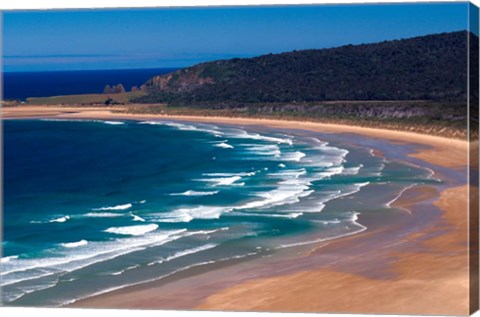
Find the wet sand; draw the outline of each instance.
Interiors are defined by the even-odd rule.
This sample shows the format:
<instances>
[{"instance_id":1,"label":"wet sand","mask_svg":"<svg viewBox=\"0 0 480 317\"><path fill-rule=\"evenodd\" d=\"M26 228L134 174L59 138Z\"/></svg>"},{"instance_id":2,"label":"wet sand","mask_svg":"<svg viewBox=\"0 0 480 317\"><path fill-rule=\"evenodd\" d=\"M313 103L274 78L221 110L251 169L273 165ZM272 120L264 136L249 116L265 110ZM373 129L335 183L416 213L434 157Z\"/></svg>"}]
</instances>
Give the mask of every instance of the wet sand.
<instances>
[{"instance_id":1,"label":"wet sand","mask_svg":"<svg viewBox=\"0 0 480 317\"><path fill-rule=\"evenodd\" d=\"M466 248L467 220L466 215L459 215L459 211L465 211L467 207L466 185L445 190L435 204L445 211L444 215L436 226L425 232L413 233L397 243L403 247L390 247L390 255L392 275L388 278L374 277L338 270L334 267L322 268L286 275L254 280L229 288L210 296L196 308L210 310L230 310L324 312L381 314L379 313L446 315L468 315L468 268ZM349 242L341 241L330 248L343 248L345 243L356 244L359 237L352 237ZM412 201L403 198L398 204L403 207L411 206ZM379 258L375 251L363 256ZM358 263L355 259L351 259L349 264Z\"/></svg>"}]
</instances>

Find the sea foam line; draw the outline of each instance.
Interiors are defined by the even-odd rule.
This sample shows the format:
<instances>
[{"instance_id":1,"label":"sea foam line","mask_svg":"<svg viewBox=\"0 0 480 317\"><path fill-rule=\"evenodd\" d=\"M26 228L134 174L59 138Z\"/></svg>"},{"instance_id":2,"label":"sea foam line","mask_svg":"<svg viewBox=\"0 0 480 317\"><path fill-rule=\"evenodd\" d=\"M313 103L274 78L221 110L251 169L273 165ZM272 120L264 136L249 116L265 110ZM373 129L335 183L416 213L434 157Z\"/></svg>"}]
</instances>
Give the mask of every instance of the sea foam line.
<instances>
[{"instance_id":1,"label":"sea foam line","mask_svg":"<svg viewBox=\"0 0 480 317\"><path fill-rule=\"evenodd\" d=\"M148 237L120 239L115 242L100 242L92 243L92 253L85 253L73 255L65 257L47 258L42 260L24 259L26 260L18 259L18 264L24 264L23 266L10 268L3 266L0 275L2 278L2 286L16 284L28 280L33 280L59 273L66 272L70 272L101 262L113 259L123 255L142 250L150 246L156 246L165 244L183 237L187 230L183 228L179 230L167 231ZM22 272L28 275L18 278L9 278L9 275ZM47 272L45 271L33 274L27 271L39 268L51 270Z\"/></svg>"},{"instance_id":2,"label":"sea foam line","mask_svg":"<svg viewBox=\"0 0 480 317\"><path fill-rule=\"evenodd\" d=\"M70 219L70 216L66 215L68 216L65 216L53 219L48 221L48 222L53 223L53 222L60 223L66 222L66 221Z\"/></svg>"},{"instance_id":3,"label":"sea foam line","mask_svg":"<svg viewBox=\"0 0 480 317\"><path fill-rule=\"evenodd\" d=\"M105 230L104 231L104 232L117 234L122 235L136 235L134 236L141 235L156 230L159 226L156 224L149 224L147 225L126 226L122 227L111 227Z\"/></svg>"},{"instance_id":4,"label":"sea foam line","mask_svg":"<svg viewBox=\"0 0 480 317\"><path fill-rule=\"evenodd\" d=\"M55 286L58 282L58 280L53 281L39 286L33 287L25 287L21 290L18 290L12 294L8 294L7 295L5 291L2 292L2 300L5 302L11 302L21 298L22 297L28 294L38 291L47 289Z\"/></svg>"},{"instance_id":5,"label":"sea foam line","mask_svg":"<svg viewBox=\"0 0 480 317\"><path fill-rule=\"evenodd\" d=\"M114 243L102 242L97 242L93 248L92 246L94 252L90 254L77 254L71 257L60 257L39 259L22 259L18 258L17 262L26 264L22 267L12 267L10 270L7 266L3 266L0 275L3 277L10 274L40 268L55 268L60 265L68 264L77 261L85 260L102 255L108 254L117 251L123 251L131 247L133 248L140 247L147 245L155 245L158 243L162 244L165 242L170 242L170 238L177 237L178 234L186 232L188 229L178 229L180 230L166 231L152 237L132 238L118 240ZM98 253L98 250L102 245L106 247ZM14 262L12 258L11 262ZM183 236L178 236L179 238ZM120 244L122 242L125 244Z\"/></svg>"},{"instance_id":6,"label":"sea foam line","mask_svg":"<svg viewBox=\"0 0 480 317\"><path fill-rule=\"evenodd\" d=\"M127 203L127 204L118 205L114 206L110 206L97 208L93 208L92 210L104 211L105 210L124 210L128 209L132 207L132 205L131 203Z\"/></svg>"},{"instance_id":7,"label":"sea foam line","mask_svg":"<svg viewBox=\"0 0 480 317\"><path fill-rule=\"evenodd\" d=\"M160 264L166 262L185 256L192 254L198 253L204 251L214 248L218 246L218 244L216 244L210 243L212 244L208 244L197 247L184 250L177 252L174 254L165 258L160 259L156 261L148 263L149 266L156 264Z\"/></svg>"},{"instance_id":8,"label":"sea foam line","mask_svg":"<svg viewBox=\"0 0 480 317\"><path fill-rule=\"evenodd\" d=\"M282 153L279 146L276 144L244 144L241 146L244 146L246 151L253 154L261 156L272 156L276 158L280 157Z\"/></svg>"},{"instance_id":9,"label":"sea foam line","mask_svg":"<svg viewBox=\"0 0 480 317\"><path fill-rule=\"evenodd\" d=\"M386 207L393 208L391 205L396 201L408 190L418 185L419 184L414 183L404 188L390 201L385 204Z\"/></svg>"},{"instance_id":10,"label":"sea foam line","mask_svg":"<svg viewBox=\"0 0 480 317\"><path fill-rule=\"evenodd\" d=\"M324 177L339 174L344 170L341 166L337 168L330 168L319 178L311 178L301 179L300 177L306 174L306 170L304 168L296 170L283 170L279 173L269 174L271 176L278 176L284 179L278 183L278 188L268 191L254 194L262 199L247 202L241 205L233 206L202 206L178 209L171 212L159 214L160 218L155 221L164 222L189 222L195 219L218 219L223 214L238 211L252 209L263 209L281 205L298 203L300 199L311 195L315 191L310 189L311 181L323 178ZM319 212L325 207L325 203L331 200L350 195L361 190L362 187L367 186L369 182L351 184L348 188L343 188L341 191L331 195L322 200L321 205L315 208L315 212ZM213 178L207 180L221 184L231 184L241 179L240 175L223 178ZM291 213L284 216L291 218L300 216L301 214Z\"/></svg>"},{"instance_id":11,"label":"sea foam line","mask_svg":"<svg viewBox=\"0 0 480 317\"><path fill-rule=\"evenodd\" d=\"M228 149L232 149L235 147L225 142L223 142L221 143L215 144L214 146L216 147Z\"/></svg>"},{"instance_id":12,"label":"sea foam line","mask_svg":"<svg viewBox=\"0 0 480 317\"><path fill-rule=\"evenodd\" d=\"M130 266L120 271L116 272L110 273L110 275L120 275L127 271L140 267L140 265L139 264L135 264L137 265Z\"/></svg>"},{"instance_id":13,"label":"sea foam line","mask_svg":"<svg viewBox=\"0 0 480 317\"><path fill-rule=\"evenodd\" d=\"M340 173L343 175L357 175L362 167L363 167L363 164L359 164L358 166L354 167L350 167L346 168L344 167L343 171Z\"/></svg>"},{"instance_id":14,"label":"sea foam line","mask_svg":"<svg viewBox=\"0 0 480 317\"><path fill-rule=\"evenodd\" d=\"M84 217L95 218L103 218L120 217L124 215L118 213L100 212L90 212L92 213L88 213L84 214Z\"/></svg>"},{"instance_id":15,"label":"sea foam line","mask_svg":"<svg viewBox=\"0 0 480 317\"><path fill-rule=\"evenodd\" d=\"M226 177L214 178L196 179L193 181L207 182L214 183L210 186L215 186L213 187L220 186L242 186L245 184L243 183L236 183L243 178L241 176L235 175L236 176Z\"/></svg>"},{"instance_id":16,"label":"sea foam line","mask_svg":"<svg viewBox=\"0 0 480 317\"><path fill-rule=\"evenodd\" d=\"M294 219L299 217L303 215L303 212L297 212L280 214L264 213L244 212L233 212L235 213L231 213L231 215L238 216L249 216L264 217L281 218L285 218Z\"/></svg>"},{"instance_id":17,"label":"sea foam line","mask_svg":"<svg viewBox=\"0 0 480 317\"><path fill-rule=\"evenodd\" d=\"M258 252L250 252L246 254L229 257L197 263L176 270L161 276L155 278L149 279L142 281L118 286L110 288L85 296L76 298L63 303L58 306L63 306L72 304L78 301L97 296L118 290L133 286L151 282L158 281L170 276L181 272L186 271L192 268L226 261L235 259L239 259L248 257L253 256L258 254Z\"/></svg>"},{"instance_id":18,"label":"sea foam line","mask_svg":"<svg viewBox=\"0 0 480 317\"><path fill-rule=\"evenodd\" d=\"M144 122L139 122L139 124L160 125L162 125L176 128L179 130L186 131L190 131L205 132L213 135L219 137L223 135L223 132L217 130L216 131L217 127L210 125L205 125L204 124L205 128L198 126L193 125L166 121L142 121Z\"/></svg>"},{"instance_id":19,"label":"sea foam line","mask_svg":"<svg viewBox=\"0 0 480 317\"><path fill-rule=\"evenodd\" d=\"M0 259L0 263L7 263L11 260L18 259L19 256L17 255L12 255L14 256L9 256L3 257Z\"/></svg>"},{"instance_id":20,"label":"sea foam line","mask_svg":"<svg viewBox=\"0 0 480 317\"><path fill-rule=\"evenodd\" d=\"M139 216L132 213L131 215L133 219L131 220L135 221L143 222L147 221L143 218Z\"/></svg>"},{"instance_id":21,"label":"sea foam line","mask_svg":"<svg viewBox=\"0 0 480 317\"><path fill-rule=\"evenodd\" d=\"M257 133L250 133L244 130L238 130L238 133L229 135L228 136L233 138L246 139L260 140L270 142L284 144L293 145L293 140L290 138L280 138L262 135Z\"/></svg>"},{"instance_id":22,"label":"sea foam line","mask_svg":"<svg viewBox=\"0 0 480 317\"><path fill-rule=\"evenodd\" d=\"M360 214L359 212L353 212L350 220L349 221L355 225L359 227L359 229L358 230L339 235L325 238L317 239L317 240L301 242L281 245L275 249L280 249L298 246L300 246L312 244L329 241L336 239L353 235L363 232L363 231L367 230L367 227L361 224L357 221Z\"/></svg>"},{"instance_id":23,"label":"sea foam line","mask_svg":"<svg viewBox=\"0 0 480 317\"><path fill-rule=\"evenodd\" d=\"M120 121L104 121L103 123L111 125L121 125L125 124L124 122Z\"/></svg>"},{"instance_id":24,"label":"sea foam line","mask_svg":"<svg viewBox=\"0 0 480 317\"><path fill-rule=\"evenodd\" d=\"M201 191L187 190L187 191L180 193L175 193L167 194L170 196L208 196L217 194L220 191Z\"/></svg>"},{"instance_id":25,"label":"sea foam line","mask_svg":"<svg viewBox=\"0 0 480 317\"><path fill-rule=\"evenodd\" d=\"M60 243L61 246L68 248L74 248L87 245L88 243L88 241L83 239L81 240L76 242L64 243Z\"/></svg>"},{"instance_id":26,"label":"sea foam line","mask_svg":"<svg viewBox=\"0 0 480 317\"><path fill-rule=\"evenodd\" d=\"M153 220L163 222L189 222L195 219L218 219L224 212L228 212L232 210L232 207L205 206L197 206L199 207L187 208L180 208L170 212L163 213L157 214L161 217Z\"/></svg>"},{"instance_id":27,"label":"sea foam line","mask_svg":"<svg viewBox=\"0 0 480 317\"><path fill-rule=\"evenodd\" d=\"M201 175L206 176L221 177L225 177L242 176L240 177L249 176L254 176L259 171L253 171L251 172L242 172L234 173L236 172L230 173L204 173Z\"/></svg>"}]
</instances>

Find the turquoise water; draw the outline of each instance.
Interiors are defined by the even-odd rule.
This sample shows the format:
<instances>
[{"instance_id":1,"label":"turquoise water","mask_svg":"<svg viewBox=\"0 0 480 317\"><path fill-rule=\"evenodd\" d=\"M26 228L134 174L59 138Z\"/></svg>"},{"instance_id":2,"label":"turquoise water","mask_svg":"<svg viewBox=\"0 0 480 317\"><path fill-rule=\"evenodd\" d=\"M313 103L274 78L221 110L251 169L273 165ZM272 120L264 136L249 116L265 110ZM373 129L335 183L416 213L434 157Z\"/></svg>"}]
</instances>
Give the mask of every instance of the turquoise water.
<instances>
[{"instance_id":1,"label":"turquoise water","mask_svg":"<svg viewBox=\"0 0 480 317\"><path fill-rule=\"evenodd\" d=\"M7 305L58 306L96 294L173 275L191 268L244 258L252 258L270 255L277 250L357 233L368 229L358 221L358 215L365 211L389 212L391 202L406 188L415 184L434 182L431 171L374 156L370 148L329 143L327 135L306 134L294 131L277 131L252 127L248 128L162 121L42 120L4 121L4 235L1 268L2 300ZM375 188L375 195L359 195Z\"/></svg>"}]
</instances>

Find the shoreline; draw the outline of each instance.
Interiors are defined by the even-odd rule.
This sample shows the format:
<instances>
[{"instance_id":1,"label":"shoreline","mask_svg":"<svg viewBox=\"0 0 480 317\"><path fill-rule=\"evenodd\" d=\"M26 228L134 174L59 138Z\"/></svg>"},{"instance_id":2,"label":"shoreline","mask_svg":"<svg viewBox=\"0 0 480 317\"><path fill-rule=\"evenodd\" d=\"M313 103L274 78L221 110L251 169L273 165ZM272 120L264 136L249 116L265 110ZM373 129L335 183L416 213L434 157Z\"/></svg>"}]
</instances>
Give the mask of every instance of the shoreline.
<instances>
[{"instance_id":1,"label":"shoreline","mask_svg":"<svg viewBox=\"0 0 480 317\"><path fill-rule=\"evenodd\" d=\"M352 133L374 138L384 139L396 142L411 143L433 147L434 151L425 149L417 153L412 153L411 156L438 165L452 167L467 164L467 140L462 140L398 130L379 129L357 126L327 123L295 121L287 120L231 117L201 116L168 115L162 114L138 114L117 112L126 109L122 107L88 107L54 106L46 105L44 106L31 106L9 107L2 109L2 119L19 119L50 118L75 119L97 119L138 120L165 119L191 122L259 126L265 126L273 128L286 128L328 133ZM440 154L437 150L442 150Z\"/></svg>"},{"instance_id":2,"label":"shoreline","mask_svg":"<svg viewBox=\"0 0 480 317\"><path fill-rule=\"evenodd\" d=\"M448 175L449 170L464 170L468 160L468 142L408 132L309 122L238 118L125 114L99 108L37 107L27 106L22 109L7 108L3 109L4 118L37 118L134 120L161 119L239 125L246 125L348 135L366 136L370 139L384 140L406 148L407 156L426 168L432 169L448 182L439 194L431 186L415 187L405 190L390 203L397 208L410 210L413 219L429 220L423 214L425 206L440 208L442 212L438 220L417 232L408 232L399 225L391 224L390 228L369 225L367 230L357 234L300 248L306 255L292 257L301 264L291 264L288 259L277 260L277 266L287 264L291 265L291 273L286 268L264 276L248 276L245 268L264 268L272 262L260 261L229 266L185 276L167 284L162 281L141 284L81 300L69 306L76 307L146 308L254 311L321 312L439 314L468 314L468 276L467 239L468 229L465 214L461 217L458 210L467 210L467 189L465 184L455 184ZM380 251L370 249L380 237L387 240ZM323 262L333 257L343 265L327 267ZM382 276L371 276L370 272L380 265L385 272ZM402 241L396 241L388 232L391 228L396 233L402 233ZM186 293L196 300L189 301L179 295ZM237 279L227 277L233 273L245 274ZM211 292L200 291L206 284L211 286ZM365 260L358 250L359 246L369 257ZM368 217L361 215L360 223L369 222ZM343 305L341 300L349 297L349 303ZM446 257L441 255L454 253L454 258ZM225 278L225 283L210 281ZM373 293L382 300L371 299ZM188 285L197 287L187 291ZM440 291L432 293L432 287ZM417 300L421 296L426 296L424 300ZM457 207L463 203L465 209ZM453 230L449 226L463 230ZM432 263L442 263L434 267ZM352 257L345 261L344 256Z\"/></svg>"}]
</instances>

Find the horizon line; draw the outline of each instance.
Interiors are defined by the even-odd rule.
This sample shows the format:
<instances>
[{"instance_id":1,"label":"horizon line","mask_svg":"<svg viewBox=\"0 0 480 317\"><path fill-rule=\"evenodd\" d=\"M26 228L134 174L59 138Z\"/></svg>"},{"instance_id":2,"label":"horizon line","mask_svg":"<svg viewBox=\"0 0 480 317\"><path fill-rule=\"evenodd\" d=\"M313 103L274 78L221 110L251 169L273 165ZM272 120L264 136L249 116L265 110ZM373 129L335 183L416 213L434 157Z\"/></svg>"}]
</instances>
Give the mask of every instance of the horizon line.
<instances>
[{"instance_id":1,"label":"horizon line","mask_svg":"<svg viewBox=\"0 0 480 317\"><path fill-rule=\"evenodd\" d=\"M340 48L348 46L352 46L373 45L388 42L401 41L430 36L446 34L466 32L478 37L478 35L467 29L456 30L434 33L430 33L408 37L403 37L371 42L366 42L355 44L344 44L330 47L293 49L287 51L252 54L241 54L237 55L233 54L225 54L225 56L217 58L204 60L199 60L193 63L189 63L185 66L162 66L140 67L127 67L121 66L117 68L77 68L73 67L72 69L17 70L4 70L5 66L9 66L5 62L6 59L36 59L62 57L71 58L94 57L123 57L128 58L144 56L147 58L155 57L155 54L132 54L128 55L122 54L77 54L79 55L69 54L35 55L11 55L1 56L2 61L2 65L1 73L25 73L48 72L90 71L103 71L126 70L167 69L181 69L191 67L203 63L223 60L242 59L254 58L273 54L273 55L304 51L319 50L326 50ZM209 54L203 53L198 53L199 56ZM189 59L185 59L184 62L188 60Z\"/></svg>"}]
</instances>

